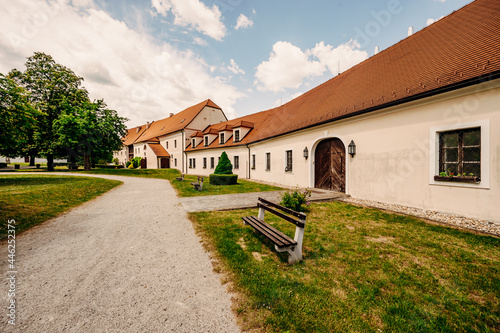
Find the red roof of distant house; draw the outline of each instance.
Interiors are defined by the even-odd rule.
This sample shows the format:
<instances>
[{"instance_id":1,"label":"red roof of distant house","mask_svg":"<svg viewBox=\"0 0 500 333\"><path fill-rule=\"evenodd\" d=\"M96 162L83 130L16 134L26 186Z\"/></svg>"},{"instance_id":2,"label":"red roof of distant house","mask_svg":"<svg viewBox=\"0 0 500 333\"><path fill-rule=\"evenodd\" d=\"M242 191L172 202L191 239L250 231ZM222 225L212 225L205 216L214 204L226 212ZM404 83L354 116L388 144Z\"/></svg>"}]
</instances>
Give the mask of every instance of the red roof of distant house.
<instances>
[{"instance_id":1,"label":"red roof of distant house","mask_svg":"<svg viewBox=\"0 0 500 333\"><path fill-rule=\"evenodd\" d=\"M148 143L148 145L158 158L159 157L170 157L170 155L161 144L157 143Z\"/></svg>"},{"instance_id":2,"label":"red roof of distant house","mask_svg":"<svg viewBox=\"0 0 500 333\"><path fill-rule=\"evenodd\" d=\"M229 128L243 121L254 123L254 127L236 146L263 140L320 124L422 98L445 91L459 88L483 80L498 78L500 74L500 0L477 0L416 33L289 102L279 107L211 126L219 130ZM220 145L215 141L208 148L233 145L232 140L226 144ZM199 147L195 149L205 149L208 147Z\"/></svg>"},{"instance_id":3,"label":"red roof of distant house","mask_svg":"<svg viewBox=\"0 0 500 333\"><path fill-rule=\"evenodd\" d=\"M136 137L133 142L145 142L153 140L159 137L167 135L183 129L187 127L198 114L202 111L204 107L210 107L220 109L222 109L209 99L192 106L170 117L155 121L151 123L149 129L142 131L140 136Z\"/></svg>"}]
</instances>

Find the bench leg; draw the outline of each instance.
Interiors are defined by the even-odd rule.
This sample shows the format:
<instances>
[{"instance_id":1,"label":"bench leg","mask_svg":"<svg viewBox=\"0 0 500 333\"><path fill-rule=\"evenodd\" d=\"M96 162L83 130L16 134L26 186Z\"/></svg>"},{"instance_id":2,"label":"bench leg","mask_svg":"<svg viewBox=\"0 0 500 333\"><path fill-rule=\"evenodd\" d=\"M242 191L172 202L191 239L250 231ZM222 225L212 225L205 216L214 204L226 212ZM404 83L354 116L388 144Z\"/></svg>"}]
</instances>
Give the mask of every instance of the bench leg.
<instances>
[{"instance_id":1,"label":"bench leg","mask_svg":"<svg viewBox=\"0 0 500 333\"><path fill-rule=\"evenodd\" d=\"M297 246L293 247L295 248L279 249L275 244L275 250L278 252L288 252L289 256L288 261L289 264L293 264L301 260L302 260L302 251L301 247Z\"/></svg>"}]
</instances>

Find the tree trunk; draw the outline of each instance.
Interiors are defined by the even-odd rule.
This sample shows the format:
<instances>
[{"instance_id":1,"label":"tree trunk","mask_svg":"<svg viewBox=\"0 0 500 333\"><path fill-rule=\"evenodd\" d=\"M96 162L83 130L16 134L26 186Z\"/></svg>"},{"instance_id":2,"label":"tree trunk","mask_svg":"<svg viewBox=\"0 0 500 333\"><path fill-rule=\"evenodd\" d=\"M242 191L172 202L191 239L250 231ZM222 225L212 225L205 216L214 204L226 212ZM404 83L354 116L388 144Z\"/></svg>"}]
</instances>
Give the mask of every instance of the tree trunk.
<instances>
[{"instance_id":1,"label":"tree trunk","mask_svg":"<svg viewBox=\"0 0 500 333\"><path fill-rule=\"evenodd\" d=\"M47 157L47 170L50 171L54 171L53 156L53 154L48 154Z\"/></svg>"},{"instance_id":2,"label":"tree trunk","mask_svg":"<svg viewBox=\"0 0 500 333\"><path fill-rule=\"evenodd\" d=\"M89 154L85 153L84 156L84 170L87 171L91 171L90 156Z\"/></svg>"},{"instance_id":3,"label":"tree trunk","mask_svg":"<svg viewBox=\"0 0 500 333\"><path fill-rule=\"evenodd\" d=\"M33 156L30 156L30 162L29 166L35 166L35 156L31 155Z\"/></svg>"}]
</instances>

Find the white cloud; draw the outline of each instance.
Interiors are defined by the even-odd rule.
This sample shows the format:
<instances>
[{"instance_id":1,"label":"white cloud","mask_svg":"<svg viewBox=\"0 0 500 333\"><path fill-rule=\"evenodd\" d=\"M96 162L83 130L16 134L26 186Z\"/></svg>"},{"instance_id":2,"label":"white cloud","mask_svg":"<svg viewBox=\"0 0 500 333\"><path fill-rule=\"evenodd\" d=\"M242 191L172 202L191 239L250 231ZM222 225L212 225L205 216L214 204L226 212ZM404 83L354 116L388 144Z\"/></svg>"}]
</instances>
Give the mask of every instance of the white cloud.
<instances>
[{"instance_id":1,"label":"white cloud","mask_svg":"<svg viewBox=\"0 0 500 333\"><path fill-rule=\"evenodd\" d=\"M166 16L170 11L175 15L174 24L182 26L191 26L198 31L217 40L222 40L226 33L226 28L221 21L221 13L218 7L214 4L211 8L206 6L204 3L198 0L151 0L153 8L161 15Z\"/></svg>"},{"instance_id":2,"label":"white cloud","mask_svg":"<svg viewBox=\"0 0 500 333\"><path fill-rule=\"evenodd\" d=\"M284 90L288 88L299 88L307 77L308 78L322 75L328 69L333 74L337 74L339 61L341 72L368 58L367 52L359 50L359 44L352 40L344 44L334 47L320 42L312 49L304 51L288 42L280 41L274 44L269 60L261 63L257 67L255 84L259 90L276 92Z\"/></svg>"},{"instance_id":3,"label":"white cloud","mask_svg":"<svg viewBox=\"0 0 500 333\"><path fill-rule=\"evenodd\" d=\"M240 14L239 18L238 16L236 27L235 25L235 30L248 28L252 26L253 26L254 22L246 16L244 14Z\"/></svg>"},{"instance_id":4,"label":"white cloud","mask_svg":"<svg viewBox=\"0 0 500 333\"><path fill-rule=\"evenodd\" d=\"M233 60L235 59L231 59L230 61L230 65L226 68L235 74L245 74L245 72L241 69L240 69L238 64Z\"/></svg>"},{"instance_id":5,"label":"white cloud","mask_svg":"<svg viewBox=\"0 0 500 333\"><path fill-rule=\"evenodd\" d=\"M55 61L72 69L76 74L85 78L84 84L93 99L103 98L110 108L117 110L120 115L131 119L130 126L166 117L169 112L178 112L189 106L211 97L232 119L236 114L233 105L243 94L223 80L212 75L210 66L191 51L180 51L168 44L156 45L149 36L131 30L125 24L110 17L107 13L94 9L83 10L64 3L28 0L17 0L6 6L0 5L0 72L5 73L14 68L24 71L24 64L27 58L37 51L48 53L54 57Z\"/></svg>"},{"instance_id":6,"label":"white cloud","mask_svg":"<svg viewBox=\"0 0 500 333\"><path fill-rule=\"evenodd\" d=\"M443 18L445 16L441 16L441 17L437 19L429 18L427 20L426 25L428 26L439 20Z\"/></svg>"},{"instance_id":7,"label":"white cloud","mask_svg":"<svg viewBox=\"0 0 500 333\"><path fill-rule=\"evenodd\" d=\"M360 50L360 44L356 41L351 39L349 42L340 45L336 47L329 45L325 45L323 41L317 44L310 52L323 64L327 67L331 74L337 75L339 71L342 72L363 61L368 58L368 52Z\"/></svg>"},{"instance_id":8,"label":"white cloud","mask_svg":"<svg viewBox=\"0 0 500 333\"><path fill-rule=\"evenodd\" d=\"M205 46L208 45L207 41L199 37L194 37L193 39L193 43L197 45Z\"/></svg>"}]
</instances>

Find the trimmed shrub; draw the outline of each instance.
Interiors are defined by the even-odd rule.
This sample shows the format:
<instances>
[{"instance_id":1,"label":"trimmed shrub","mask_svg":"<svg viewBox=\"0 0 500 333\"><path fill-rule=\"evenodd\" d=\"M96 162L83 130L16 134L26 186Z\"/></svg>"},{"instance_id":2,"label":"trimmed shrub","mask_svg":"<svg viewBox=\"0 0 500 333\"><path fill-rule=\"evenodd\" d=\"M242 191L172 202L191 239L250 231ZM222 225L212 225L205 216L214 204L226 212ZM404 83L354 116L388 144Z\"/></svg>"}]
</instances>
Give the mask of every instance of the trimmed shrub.
<instances>
[{"instance_id":1,"label":"trimmed shrub","mask_svg":"<svg viewBox=\"0 0 500 333\"><path fill-rule=\"evenodd\" d=\"M210 174L209 179L210 184L213 185L232 185L237 184L238 175L234 174Z\"/></svg>"},{"instance_id":2,"label":"trimmed shrub","mask_svg":"<svg viewBox=\"0 0 500 333\"><path fill-rule=\"evenodd\" d=\"M103 165L98 165L94 166L97 168L112 169L118 169L123 168L123 165L109 165L105 164Z\"/></svg>"},{"instance_id":3,"label":"trimmed shrub","mask_svg":"<svg viewBox=\"0 0 500 333\"><path fill-rule=\"evenodd\" d=\"M222 152L221 157L216 168L214 172L214 174L220 174L218 175L227 174L232 174L232 171L233 167L227 155L224 150L224 152Z\"/></svg>"},{"instance_id":4,"label":"trimmed shrub","mask_svg":"<svg viewBox=\"0 0 500 333\"><path fill-rule=\"evenodd\" d=\"M130 168L128 167L132 164L131 161L127 161L125 167L128 168Z\"/></svg>"}]
</instances>

